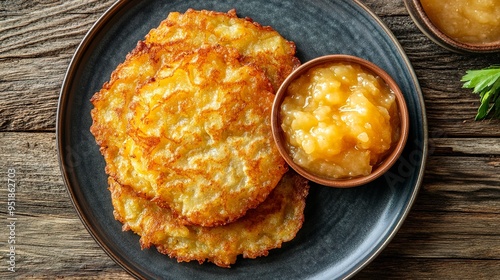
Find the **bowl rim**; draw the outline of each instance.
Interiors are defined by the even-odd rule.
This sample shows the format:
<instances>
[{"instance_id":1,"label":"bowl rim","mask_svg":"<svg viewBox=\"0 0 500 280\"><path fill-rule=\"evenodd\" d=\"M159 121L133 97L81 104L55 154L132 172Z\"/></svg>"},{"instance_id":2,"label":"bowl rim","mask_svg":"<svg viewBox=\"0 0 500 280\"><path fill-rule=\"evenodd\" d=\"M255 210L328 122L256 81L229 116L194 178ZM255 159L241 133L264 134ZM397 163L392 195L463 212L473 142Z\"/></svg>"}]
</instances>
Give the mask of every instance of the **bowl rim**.
<instances>
[{"instance_id":1,"label":"bowl rim","mask_svg":"<svg viewBox=\"0 0 500 280\"><path fill-rule=\"evenodd\" d=\"M380 177L396 163L403 151L407 141L409 132L409 113L404 96L400 88L393 78L384 70L372 62L356 56L341 54L331 54L315 58L303 64L294 70L284 81L276 93L272 108L271 121L272 134L279 152L291 168L299 174L309 180L324 186L340 188L347 188L359 186L366 184ZM356 64L378 76L386 83L395 95L398 108L398 113L400 120L400 138L391 151L382 162L373 167L372 171L369 175L344 179L334 179L328 178L311 173L293 161L286 148L286 142L284 132L281 127L281 117L280 115L281 105L287 93L287 89L291 82L310 69L323 64L335 63L336 62L343 62Z\"/></svg>"},{"instance_id":2,"label":"bowl rim","mask_svg":"<svg viewBox=\"0 0 500 280\"><path fill-rule=\"evenodd\" d=\"M500 40L498 41L486 43L465 43L454 39L439 29L429 18L422 5L420 0L404 0L404 3L409 14L413 21L420 30L423 33L434 42L445 49L460 53L483 53L500 52Z\"/></svg>"}]
</instances>

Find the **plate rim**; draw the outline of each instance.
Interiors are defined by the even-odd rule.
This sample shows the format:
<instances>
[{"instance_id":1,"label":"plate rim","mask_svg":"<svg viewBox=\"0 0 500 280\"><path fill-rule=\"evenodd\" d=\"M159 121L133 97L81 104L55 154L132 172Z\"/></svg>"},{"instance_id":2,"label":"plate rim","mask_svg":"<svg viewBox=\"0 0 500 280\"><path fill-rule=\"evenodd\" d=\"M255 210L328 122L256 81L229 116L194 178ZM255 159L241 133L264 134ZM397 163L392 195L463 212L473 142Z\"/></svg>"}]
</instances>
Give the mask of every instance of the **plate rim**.
<instances>
[{"instance_id":1,"label":"plate rim","mask_svg":"<svg viewBox=\"0 0 500 280\"><path fill-rule=\"evenodd\" d=\"M145 279L143 275L131 267L108 246L102 237L91 224L86 216L81 204L78 200L73 186L71 186L62 145L64 136L64 131L62 127L64 123L62 116L64 116L67 108L66 103L68 96L72 94L68 90L71 84L79 63L82 59L89 46L101 30L112 18L129 4L133 4L135 1L130 2L126 0L117 0L108 8L103 13L95 22L84 36L77 47L69 63L65 74L63 80L59 94L56 116L56 148L60 170L62 174L64 183L69 194L72 205L82 223L91 236L103 251L116 263L129 274L136 278ZM420 120L422 124L422 158L414 188L404 209L402 209L402 214L392 229L369 257L355 266L350 273L346 274L344 278L349 279L369 265L387 246L392 240L399 230L406 219L417 197L422 185L428 154L428 129L426 112L424 98L416 73L404 49L397 38L380 17L367 6L359 0L353 0L354 3L365 11L378 25L390 39L401 56L405 64L412 79L411 83L415 88L420 108Z\"/></svg>"},{"instance_id":2,"label":"plate rim","mask_svg":"<svg viewBox=\"0 0 500 280\"><path fill-rule=\"evenodd\" d=\"M88 47L100 31L102 26L106 25L108 21L126 5L127 0L117 0L101 14L86 33L80 42L71 58L64 76L59 95L56 117L56 149L58 157L59 166L62 174L64 183L68 191L73 208L83 225L90 235L98 245L110 258L130 275L139 279L146 279L136 271L127 265L122 258L114 254L112 249L106 243L91 224L86 216L79 201L76 197L74 188L71 184L63 155L62 141L64 133L62 127L64 121L62 117L66 107L66 100L70 94L68 90L78 65Z\"/></svg>"}]
</instances>

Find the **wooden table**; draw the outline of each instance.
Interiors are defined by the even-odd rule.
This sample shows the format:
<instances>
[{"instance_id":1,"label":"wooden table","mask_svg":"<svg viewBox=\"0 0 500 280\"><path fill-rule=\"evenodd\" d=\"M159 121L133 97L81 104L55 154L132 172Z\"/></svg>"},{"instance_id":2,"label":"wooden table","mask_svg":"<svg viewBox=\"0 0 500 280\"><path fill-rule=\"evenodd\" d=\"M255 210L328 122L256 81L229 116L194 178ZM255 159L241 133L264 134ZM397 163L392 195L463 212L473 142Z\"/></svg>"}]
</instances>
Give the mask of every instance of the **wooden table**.
<instances>
[{"instance_id":1,"label":"wooden table","mask_svg":"<svg viewBox=\"0 0 500 280\"><path fill-rule=\"evenodd\" d=\"M57 103L62 80L70 60L77 46L91 26L114 1L33 1L9 0L0 2L0 176L2 184L0 190L0 278L51 278L61 277L80 278L127 279L131 277L108 257L86 231L72 206L58 166L55 139L55 124ZM363 0L386 23L400 41L411 61L419 79L425 99L428 120L430 152L423 184L415 204L403 226L388 247L368 266L353 278L358 279L500 279L500 120L474 121L479 98L468 90L462 89L460 79L467 69L478 69L500 61L500 54L480 55L460 55L441 49L424 36L412 22L401 0ZM8 271L9 248L8 244L9 224L7 178L14 175L17 185L15 214L16 272Z\"/></svg>"}]
</instances>

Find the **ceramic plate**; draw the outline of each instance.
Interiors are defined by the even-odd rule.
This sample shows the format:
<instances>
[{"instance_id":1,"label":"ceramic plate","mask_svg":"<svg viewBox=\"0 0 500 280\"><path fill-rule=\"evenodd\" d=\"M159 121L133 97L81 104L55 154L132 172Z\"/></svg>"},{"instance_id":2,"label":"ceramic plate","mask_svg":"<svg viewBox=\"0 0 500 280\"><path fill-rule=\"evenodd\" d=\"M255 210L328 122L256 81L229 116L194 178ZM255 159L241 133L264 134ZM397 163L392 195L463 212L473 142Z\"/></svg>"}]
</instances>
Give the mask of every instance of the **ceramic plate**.
<instances>
[{"instance_id":1,"label":"ceramic plate","mask_svg":"<svg viewBox=\"0 0 500 280\"><path fill-rule=\"evenodd\" d=\"M418 191L422 179L427 148L427 129L422 95L415 74L402 48L387 27L370 11L357 1L297 0L286 1L278 0L205 1L187 0L177 1L148 0L144 1L121 1L112 6L89 31L72 59L62 87L57 116L57 135L59 158L64 179L74 205L83 223L93 237L111 257L128 272L139 278L180 279L325 279L348 278L366 266L391 240L407 215ZM112 71L147 33L164 19L171 10L183 12L189 8L227 11L235 7L240 17L250 17L263 25L270 25L288 39L296 42L299 59L303 62L322 55L343 53L362 57L380 66L394 78L404 92L411 119L409 140L401 158L390 171L373 183L352 189L337 189L316 185L311 187L305 212L305 222L295 239L270 252L269 256L255 259L239 259L231 269L220 268L210 263L200 265L196 262L181 263L157 252L155 248L140 250L139 237L130 232L122 232L120 223L114 220L104 169L105 163L89 130L92 122L90 115L92 107L89 99L109 78Z\"/></svg>"}]
</instances>

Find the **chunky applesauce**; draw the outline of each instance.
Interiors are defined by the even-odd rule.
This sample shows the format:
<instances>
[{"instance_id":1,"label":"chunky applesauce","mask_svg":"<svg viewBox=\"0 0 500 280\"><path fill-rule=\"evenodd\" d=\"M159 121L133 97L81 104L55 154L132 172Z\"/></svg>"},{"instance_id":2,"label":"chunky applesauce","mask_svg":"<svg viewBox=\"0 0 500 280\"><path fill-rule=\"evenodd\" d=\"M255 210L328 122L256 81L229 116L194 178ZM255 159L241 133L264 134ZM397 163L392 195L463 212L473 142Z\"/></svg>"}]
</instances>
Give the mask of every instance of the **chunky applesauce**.
<instances>
[{"instance_id":1,"label":"chunky applesauce","mask_svg":"<svg viewBox=\"0 0 500 280\"><path fill-rule=\"evenodd\" d=\"M381 78L372 74L357 64L332 63L332 64L316 66L292 82L287 89L287 94L280 108L281 126L284 131L287 142L287 148L295 163L316 174L328 178L338 179L369 175L375 165L379 164L390 151L399 138L399 116L394 93Z\"/></svg>"},{"instance_id":2,"label":"chunky applesauce","mask_svg":"<svg viewBox=\"0 0 500 280\"><path fill-rule=\"evenodd\" d=\"M490 43L500 41L500 0L449 0L445 1L441 0L421 0L422 7L433 24L444 33L457 41L465 43Z\"/></svg>"}]
</instances>

